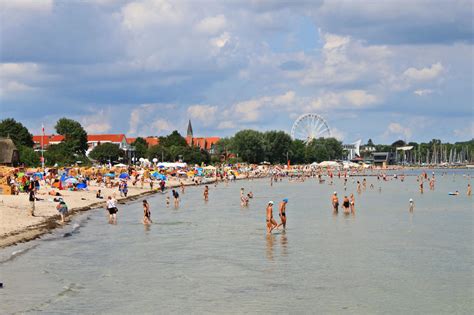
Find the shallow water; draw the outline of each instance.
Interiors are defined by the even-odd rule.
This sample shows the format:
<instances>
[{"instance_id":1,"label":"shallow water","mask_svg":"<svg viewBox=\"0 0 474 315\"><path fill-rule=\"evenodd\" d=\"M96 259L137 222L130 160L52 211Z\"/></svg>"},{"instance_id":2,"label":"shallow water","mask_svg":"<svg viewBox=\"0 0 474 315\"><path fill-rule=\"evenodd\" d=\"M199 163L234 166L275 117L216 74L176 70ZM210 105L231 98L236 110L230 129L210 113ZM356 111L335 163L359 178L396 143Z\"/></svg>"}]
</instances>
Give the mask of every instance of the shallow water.
<instances>
[{"instance_id":1,"label":"shallow water","mask_svg":"<svg viewBox=\"0 0 474 315\"><path fill-rule=\"evenodd\" d=\"M5 285L0 291L0 313L99 314L196 313L348 313L352 314L385 313L437 314L474 312L473 227L473 202L465 194L468 178L462 175L468 171L458 171L445 176L437 175L436 191L430 191L425 183L425 194L419 194L415 177L407 177L404 183L398 181L380 182L369 176L367 189L359 195L350 178L347 192L356 194L356 216L331 215L330 194L336 189L343 198L343 182L336 179L334 185L320 184L313 179L303 183L281 182L270 187L269 180L241 181L210 188L210 201L206 204L202 199L203 187L186 188L180 209L166 208L163 195L149 197L154 223L147 229L140 223L142 214L141 201L120 206L117 225L108 224L103 209L91 211L73 219L67 226L39 240L0 250L0 281ZM287 231L265 236L265 204L270 199L278 201L285 197L290 199L287 209L288 222ZM239 202L239 187L254 191L255 196L248 209L241 209ZM414 214L408 212L408 198L414 198L416 205ZM448 191L461 191L460 196L448 196ZM368 188L374 182L375 189Z\"/></svg>"}]
</instances>

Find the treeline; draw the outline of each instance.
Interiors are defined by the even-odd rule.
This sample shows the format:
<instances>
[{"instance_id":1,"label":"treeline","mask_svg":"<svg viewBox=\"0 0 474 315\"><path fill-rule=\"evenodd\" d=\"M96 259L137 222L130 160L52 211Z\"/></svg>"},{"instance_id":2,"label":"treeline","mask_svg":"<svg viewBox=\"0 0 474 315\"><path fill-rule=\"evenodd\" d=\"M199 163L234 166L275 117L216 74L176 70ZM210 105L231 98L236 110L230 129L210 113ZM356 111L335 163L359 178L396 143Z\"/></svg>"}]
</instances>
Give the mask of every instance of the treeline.
<instances>
[{"instance_id":1,"label":"treeline","mask_svg":"<svg viewBox=\"0 0 474 315\"><path fill-rule=\"evenodd\" d=\"M346 155L343 149L342 143L334 138L319 138L306 143L300 140L294 140L286 133L282 131L273 131L261 132L253 130L244 130L237 132L234 136L220 139L214 146L211 154L194 146L189 146L177 130L166 136L159 137L158 145L148 147L146 139L138 137L132 145L135 150L132 154L127 155L117 144L105 143L96 146L87 157L86 152L88 148L87 139L87 133L79 122L66 118L60 118L54 127L57 134L64 136L64 141L58 144L49 145L44 152L45 164L49 166L57 165L62 166L78 164L89 165L94 161L102 163L111 163L121 162L128 163L144 158L161 161L182 161L193 164L226 162L231 163L241 162L256 163L268 162L274 164L285 164L289 160L294 164L318 162L328 160L343 159ZM370 140L360 148L362 157L368 157L374 150L380 152L395 152L397 147L409 145L414 147L410 156L413 162L443 162L474 161L474 139L467 142L443 143L438 138L426 143L406 142L399 140L389 145L375 144ZM26 127L13 119L9 118L0 121L0 137L10 137L18 148L20 156L20 164L28 166L39 166L41 162L41 153L34 149L33 137Z\"/></svg>"},{"instance_id":2,"label":"treeline","mask_svg":"<svg viewBox=\"0 0 474 315\"><path fill-rule=\"evenodd\" d=\"M216 145L215 151L220 156L231 157L237 161L253 163L260 163L265 161L273 164L277 163L286 164L288 159L295 164L318 162L326 160L341 159L343 156L343 150L342 143L334 138L323 138L315 139L307 144L300 140L294 140L286 133L282 131L273 131L261 132L253 130L243 130L236 133L233 137L221 139Z\"/></svg>"}]
</instances>

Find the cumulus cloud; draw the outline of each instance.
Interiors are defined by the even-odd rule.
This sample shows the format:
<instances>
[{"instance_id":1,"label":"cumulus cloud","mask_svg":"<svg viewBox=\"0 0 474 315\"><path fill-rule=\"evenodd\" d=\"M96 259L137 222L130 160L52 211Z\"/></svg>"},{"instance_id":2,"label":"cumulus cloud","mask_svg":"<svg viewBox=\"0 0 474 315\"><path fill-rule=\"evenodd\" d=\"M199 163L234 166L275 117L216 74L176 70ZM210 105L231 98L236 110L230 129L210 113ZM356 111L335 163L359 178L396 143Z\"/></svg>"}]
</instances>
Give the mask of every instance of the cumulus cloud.
<instances>
[{"instance_id":1,"label":"cumulus cloud","mask_svg":"<svg viewBox=\"0 0 474 315\"><path fill-rule=\"evenodd\" d=\"M87 132L92 134L99 133L105 133L111 130L112 126L110 121L111 119L111 114L112 110L109 106L108 108L99 110L89 109L92 113L88 115L83 115L79 120Z\"/></svg>"},{"instance_id":2,"label":"cumulus cloud","mask_svg":"<svg viewBox=\"0 0 474 315\"><path fill-rule=\"evenodd\" d=\"M412 133L411 129L407 127L395 122L391 122L388 126L387 129L384 134L385 137L392 136L400 136L404 138L405 139L410 139L412 134Z\"/></svg>"},{"instance_id":3,"label":"cumulus cloud","mask_svg":"<svg viewBox=\"0 0 474 315\"><path fill-rule=\"evenodd\" d=\"M370 107L374 105L379 102L379 98L375 95L368 92L364 90L348 90L337 93L333 92L325 93L319 97L313 100L309 109L314 110L357 109L365 108Z\"/></svg>"},{"instance_id":4,"label":"cumulus cloud","mask_svg":"<svg viewBox=\"0 0 474 315\"><path fill-rule=\"evenodd\" d=\"M417 89L419 90L415 90L413 93L418 96L425 96L430 94L433 93L433 90L429 89Z\"/></svg>"},{"instance_id":5,"label":"cumulus cloud","mask_svg":"<svg viewBox=\"0 0 474 315\"><path fill-rule=\"evenodd\" d=\"M218 111L218 107L216 106L204 105L193 105L188 107L187 112L189 117L194 120L194 119L199 121L206 125L206 126L211 124L214 122L216 113Z\"/></svg>"},{"instance_id":6,"label":"cumulus cloud","mask_svg":"<svg viewBox=\"0 0 474 315\"><path fill-rule=\"evenodd\" d=\"M222 31L226 25L226 19L224 15L223 14L219 14L219 15L212 17L207 17L201 20L196 26L197 31L202 33L211 34L216 34Z\"/></svg>"},{"instance_id":7,"label":"cumulus cloud","mask_svg":"<svg viewBox=\"0 0 474 315\"><path fill-rule=\"evenodd\" d=\"M437 78L442 72L444 68L442 64L439 62L434 64L430 67L426 67L419 69L412 67L411 67L404 71L404 76L408 78L413 80L422 81L431 80Z\"/></svg>"},{"instance_id":8,"label":"cumulus cloud","mask_svg":"<svg viewBox=\"0 0 474 315\"><path fill-rule=\"evenodd\" d=\"M42 1L34 0L0 0L0 8L3 10L19 10L41 12L47 12L51 10L53 5L53 0L40 0Z\"/></svg>"}]
</instances>

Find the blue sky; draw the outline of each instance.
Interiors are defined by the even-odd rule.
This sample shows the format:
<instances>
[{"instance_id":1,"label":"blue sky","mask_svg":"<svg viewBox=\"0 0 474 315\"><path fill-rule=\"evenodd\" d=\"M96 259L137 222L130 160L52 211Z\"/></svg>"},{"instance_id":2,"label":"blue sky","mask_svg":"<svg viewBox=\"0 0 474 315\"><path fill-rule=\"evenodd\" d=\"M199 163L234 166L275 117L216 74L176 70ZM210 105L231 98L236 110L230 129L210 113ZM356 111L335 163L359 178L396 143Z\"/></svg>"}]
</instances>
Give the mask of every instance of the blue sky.
<instances>
[{"instance_id":1,"label":"blue sky","mask_svg":"<svg viewBox=\"0 0 474 315\"><path fill-rule=\"evenodd\" d=\"M187 120L192 119L195 134L202 136L227 136L247 127L262 130L277 129L289 132L294 120L303 113L317 113L326 118L334 135L346 142L373 139L375 143L390 143L398 139L424 142L436 137L446 141L463 141L473 138L473 1L374 1L341 1L337 0L283 1L250 0L246 1L86 0L0 0L0 118L13 117L23 123L35 134L40 133L42 121L50 133L58 118L65 116L79 120L89 133L125 133L129 136L164 135L176 129L185 134Z\"/></svg>"}]
</instances>

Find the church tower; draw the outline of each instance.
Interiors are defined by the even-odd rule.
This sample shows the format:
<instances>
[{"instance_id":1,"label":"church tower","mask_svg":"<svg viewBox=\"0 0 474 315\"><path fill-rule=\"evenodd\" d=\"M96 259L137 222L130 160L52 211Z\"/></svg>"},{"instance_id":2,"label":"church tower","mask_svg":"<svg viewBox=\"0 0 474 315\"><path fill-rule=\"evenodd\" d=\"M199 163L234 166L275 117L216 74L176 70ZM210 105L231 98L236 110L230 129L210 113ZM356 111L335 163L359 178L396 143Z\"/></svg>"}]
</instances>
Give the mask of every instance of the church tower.
<instances>
[{"instance_id":1,"label":"church tower","mask_svg":"<svg viewBox=\"0 0 474 315\"><path fill-rule=\"evenodd\" d=\"M186 142L187 142L189 146L192 146L193 144L193 131L191 122L189 119L187 130Z\"/></svg>"}]
</instances>

